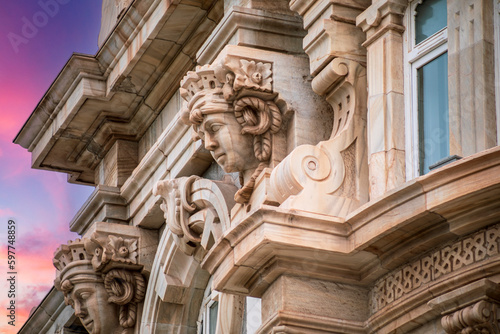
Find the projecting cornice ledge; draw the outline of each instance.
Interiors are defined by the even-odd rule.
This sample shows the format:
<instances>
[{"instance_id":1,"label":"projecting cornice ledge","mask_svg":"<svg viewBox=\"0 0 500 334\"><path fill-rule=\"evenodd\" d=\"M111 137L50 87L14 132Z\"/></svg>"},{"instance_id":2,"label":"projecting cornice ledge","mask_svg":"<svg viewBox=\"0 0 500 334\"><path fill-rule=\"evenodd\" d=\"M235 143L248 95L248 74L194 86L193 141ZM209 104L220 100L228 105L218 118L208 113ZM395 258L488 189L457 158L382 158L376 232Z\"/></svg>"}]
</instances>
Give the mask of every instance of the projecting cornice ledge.
<instances>
[{"instance_id":1,"label":"projecting cornice ledge","mask_svg":"<svg viewBox=\"0 0 500 334\"><path fill-rule=\"evenodd\" d=\"M69 182L94 185L102 183L97 171L103 160L118 141L131 148L139 141L179 88L178 83L188 70L193 67L196 52L222 17L223 8L221 0L205 1L191 1L181 0L174 3L155 0L151 1L134 1L117 24L96 56L73 55L56 79L14 141L32 152L32 168L69 173Z\"/></svg>"},{"instance_id":2,"label":"projecting cornice ledge","mask_svg":"<svg viewBox=\"0 0 500 334\"><path fill-rule=\"evenodd\" d=\"M56 115L59 111L58 106L69 98L69 93L79 80L83 77L88 77L98 79L102 79L102 71L97 60L93 56L75 53L70 58L40 101L31 115L15 138L13 142L31 151Z\"/></svg>"}]
</instances>

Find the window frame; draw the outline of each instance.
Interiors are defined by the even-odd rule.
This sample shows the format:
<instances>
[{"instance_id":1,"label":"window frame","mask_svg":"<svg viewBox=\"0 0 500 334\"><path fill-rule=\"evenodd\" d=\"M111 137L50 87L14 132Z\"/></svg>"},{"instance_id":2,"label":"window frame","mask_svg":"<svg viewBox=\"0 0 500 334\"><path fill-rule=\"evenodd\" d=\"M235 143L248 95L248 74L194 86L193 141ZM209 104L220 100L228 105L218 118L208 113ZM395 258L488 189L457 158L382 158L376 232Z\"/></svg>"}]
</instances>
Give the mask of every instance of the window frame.
<instances>
[{"instance_id":1,"label":"window frame","mask_svg":"<svg viewBox=\"0 0 500 334\"><path fill-rule=\"evenodd\" d=\"M415 0L410 3L406 10L404 18L405 30L403 43L404 61L405 127L405 153L406 177L407 181L415 178L421 175L420 170L419 144L418 99L418 83L417 70L448 51L448 26L443 28L418 44L415 43L415 23L416 7L421 4L424 0Z\"/></svg>"},{"instance_id":2,"label":"window frame","mask_svg":"<svg viewBox=\"0 0 500 334\"><path fill-rule=\"evenodd\" d=\"M197 324L197 334L210 334L210 311L211 306L215 303L219 303L218 310L220 306L219 299L219 291L211 290L212 282L213 278L211 277L204 292L204 295L199 313ZM217 311L217 321L219 320L218 317L219 311Z\"/></svg>"}]
</instances>

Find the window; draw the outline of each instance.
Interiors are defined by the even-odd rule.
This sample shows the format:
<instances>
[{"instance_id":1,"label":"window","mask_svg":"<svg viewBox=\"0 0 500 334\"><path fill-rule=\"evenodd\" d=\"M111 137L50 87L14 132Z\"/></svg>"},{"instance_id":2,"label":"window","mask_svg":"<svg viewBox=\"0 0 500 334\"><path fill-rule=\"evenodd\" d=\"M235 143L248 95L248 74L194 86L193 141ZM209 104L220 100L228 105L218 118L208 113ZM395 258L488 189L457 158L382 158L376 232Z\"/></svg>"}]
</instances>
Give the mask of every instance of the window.
<instances>
[{"instance_id":1,"label":"window","mask_svg":"<svg viewBox=\"0 0 500 334\"><path fill-rule=\"evenodd\" d=\"M421 0L412 2L408 8L406 18L406 34L405 53L408 66L406 66L406 85L407 107L406 120L407 130L406 144L407 158L407 175L409 179L428 173L433 167L449 156L448 67L447 40L447 13L446 0Z\"/></svg>"},{"instance_id":2,"label":"window","mask_svg":"<svg viewBox=\"0 0 500 334\"><path fill-rule=\"evenodd\" d=\"M219 303L219 292L211 290L211 279L204 293L204 297L199 315L198 326L197 334L214 334L216 333L218 313Z\"/></svg>"},{"instance_id":3,"label":"window","mask_svg":"<svg viewBox=\"0 0 500 334\"><path fill-rule=\"evenodd\" d=\"M252 297L246 297L243 323L242 334L253 334L257 332L262 323L261 312L261 299Z\"/></svg>"},{"instance_id":4,"label":"window","mask_svg":"<svg viewBox=\"0 0 500 334\"><path fill-rule=\"evenodd\" d=\"M237 306L233 307L232 311L228 311L228 296L236 296L234 295L222 294L216 291L211 290L212 282L212 277L205 290L203 299L197 322L197 334L216 334L217 330L217 324L220 317L228 323L232 324L239 328L237 333L248 334L253 334L257 332L262 323L261 314L261 302L260 298L246 297L239 296L236 300L239 300L241 307ZM220 309L221 305L225 305ZM232 304L233 306L238 304Z\"/></svg>"}]
</instances>

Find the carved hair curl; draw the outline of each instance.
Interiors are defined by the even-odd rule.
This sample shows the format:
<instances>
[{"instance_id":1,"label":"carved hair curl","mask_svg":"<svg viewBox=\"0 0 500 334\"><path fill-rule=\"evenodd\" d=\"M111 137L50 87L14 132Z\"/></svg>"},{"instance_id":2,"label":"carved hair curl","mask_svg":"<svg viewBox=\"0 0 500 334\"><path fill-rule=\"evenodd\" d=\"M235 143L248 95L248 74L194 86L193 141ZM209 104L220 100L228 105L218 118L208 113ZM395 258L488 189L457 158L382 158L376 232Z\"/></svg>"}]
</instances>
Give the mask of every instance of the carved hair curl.
<instances>
[{"instance_id":1,"label":"carved hair curl","mask_svg":"<svg viewBox=\"0 0 500 334\"><path fill-rule=\"evenodd\" d=\"M137 316L137 304L142 301L145 295L145 283L144 279L140 273L122 269L113 269L104 275L104 285L109 297L108 302L114 303L120 305L119 316L120 325L124 328L131 328L135 325Z\"/></svg>"},{"instance_id":2,"label":"carved hair curl","mask_svg":"<svg viewBox=\"0 0 500 334\"><path fill-rule=\"evenodd\" d=\"M274 102L268 102L256 97L244 97L234 102L235 116L238 122L242 127L241 134L250 134L254 136L254 150L255 156L261 163L269 160L271 153L272 142L271 134L278 132L281 126L282 119L280 111Z\"/></svg>"}]
</instances>

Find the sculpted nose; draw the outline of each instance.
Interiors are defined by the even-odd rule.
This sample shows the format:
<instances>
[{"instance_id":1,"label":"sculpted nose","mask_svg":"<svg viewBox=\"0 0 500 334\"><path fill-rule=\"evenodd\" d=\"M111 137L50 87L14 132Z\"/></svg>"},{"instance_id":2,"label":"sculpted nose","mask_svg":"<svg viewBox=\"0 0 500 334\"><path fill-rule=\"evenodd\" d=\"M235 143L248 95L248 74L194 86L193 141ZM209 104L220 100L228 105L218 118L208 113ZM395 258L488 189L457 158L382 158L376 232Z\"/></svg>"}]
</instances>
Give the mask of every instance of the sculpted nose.
<instances>
[{"instance_id":1,"label":"sculpted nose","mask_svg":"<svg viewBox=\"0 0 500 334\"><path fill-rule=\"evenodd\" d=\"M75 316L81 318L85 317L86 313L80 302L76 301L74 304Z\"/></svg>"},{"instance_id":2,"label":"sculpted nose","mask_svg":"<svg viewBox=\"0 0 500 334\"><path fill-rule=\"evenodd\" d=\"M206 150L213 151L217 148L218 144L213 135L209 134L205 134L204 142Z\"/></svg>"}]
</instances>

